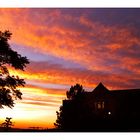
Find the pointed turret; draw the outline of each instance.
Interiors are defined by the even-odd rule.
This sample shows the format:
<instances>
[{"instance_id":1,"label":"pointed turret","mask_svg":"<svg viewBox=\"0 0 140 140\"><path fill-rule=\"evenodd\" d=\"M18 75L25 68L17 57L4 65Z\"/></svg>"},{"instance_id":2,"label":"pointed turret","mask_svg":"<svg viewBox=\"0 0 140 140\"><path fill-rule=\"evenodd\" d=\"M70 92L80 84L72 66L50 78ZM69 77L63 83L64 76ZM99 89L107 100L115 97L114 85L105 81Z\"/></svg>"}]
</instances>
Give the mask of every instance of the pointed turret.
<instances>
[{"instance_id":1,"label":"pointed turret","mask_svg":"<svg viewBox=\"0 0 140 140\"><path fill-rule=\"evenodd\" d=\"M110 91L100 82L97 87L93 90L93 94L101 94L108 93Z\"/></svg>"}]
</instances>

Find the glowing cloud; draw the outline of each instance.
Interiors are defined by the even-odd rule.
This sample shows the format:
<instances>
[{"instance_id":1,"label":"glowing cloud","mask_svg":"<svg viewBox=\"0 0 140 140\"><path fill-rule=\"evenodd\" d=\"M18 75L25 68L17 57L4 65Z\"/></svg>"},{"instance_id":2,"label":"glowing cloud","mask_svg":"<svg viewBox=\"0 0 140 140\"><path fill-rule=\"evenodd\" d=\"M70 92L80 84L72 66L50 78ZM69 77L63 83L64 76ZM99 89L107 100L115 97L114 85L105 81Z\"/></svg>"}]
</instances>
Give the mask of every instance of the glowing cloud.
<instances>
[{"instance_id":1,"label":"glowing cloud","mask_svg":"<svg viewBox=\"0 0 140 140\"><path fill-rule=\"evenodd\" d=\"M37 119L38 118L42 118L42 122L37 124L44 127L52 127L56 117L55 112L61 104L62 99L66 98L65 93L72 84L79 83L90 90L91 90L101 81L109 88L114 89L119 88L139 88L140 78L140 37L140 20L138 17L138 13L140 13L140 9L98 9L93 9L0 9L0 26L2 31L8 29L14 34L10 42L12 48L31 59L30 63L25 72L17 71L10 68L10 73L17 75L25 79L27 83L27 87L21 89L23 93L23 100L18 102L15 108L10 112L15 111L13 118L19 123L18 127L27 127L28 123L24 126L25 119L29 121L29 124L36 125L31 123L29 118ZM5 110L0 110L3 111L3 117L7 115L7 109ZM39 116L34 114L40 110ZM23 119L23 123L19 121Z\"/></svg>"}]
</instances>

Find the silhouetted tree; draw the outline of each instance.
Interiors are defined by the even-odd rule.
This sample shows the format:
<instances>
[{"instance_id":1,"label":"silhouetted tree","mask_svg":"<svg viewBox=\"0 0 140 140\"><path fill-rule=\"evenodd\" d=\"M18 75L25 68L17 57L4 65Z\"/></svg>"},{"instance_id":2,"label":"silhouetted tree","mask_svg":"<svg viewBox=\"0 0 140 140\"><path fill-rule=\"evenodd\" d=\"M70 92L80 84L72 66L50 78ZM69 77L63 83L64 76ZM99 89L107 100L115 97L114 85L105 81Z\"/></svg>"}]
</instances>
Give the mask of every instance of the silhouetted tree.
<instances>
[{"instance_id":1,"label":"silhouetted tree","mask_svg":"<svg viewBox=\"0 0 140 140\"><path fill-rule=\"evenodd\" d=\"M0 125L4 128L5 131L9 131L9 129L13 126L13 122L10 120L13 118L6 117L5 122Z\"/></svg>"},{"instance_id":2,"label":"silhouetted tree","mask_svg":"<svg viewBox=\"0 0 140 140\"><path fill-rule=\"evenodd\" d=\"M83 86L79 84L77 84L75 85L70 87L70 90L66 92L66 97L67 95L68 100L76 100L80 98L80 94L81 96L84 92ZM57 117L57 119L55 123L54 124L56 128L61 129L65 129L65 127L66 123L72 123L70 122L65 122L67 121L63 118L65 118L65 114L66 115L64 110L65 106L60 106L59 111L56 111ZM79 99L78 101L80 101Z\"/></svg>"},{"instance_id":3,"label":"silhouetted tree","mask_svg":"<svg viewBox=\"0 0 140 140\"><path fill-rule=\"evenodd\" d=\"M66 92L67 98L69 99L73 99L77 96L85 92L84 91L84 90L82 85L78 84L77 84L73 86L71 86L70 90Z\"/></svg>"},{"instance_id":4,"label":"silhouetted tree","mask_svg":"<svg viewBox=\"0 0 140 140\"><path fill-rule=\"evenodd\" d=\"M54 124L57 129L63 129L64 125L64 121L63 118L64 120L63 115L63 106L60 106L59 111L56 111L57 117L57 119L55 123Z\"/></svg>"},{"instance_id":5,"label":"silhouetted tree","mask_svg":"<svg viewBox=\"0 0 140 140\"><path fill-rule=\"evenodd\" d=\"M18 88L17 90L17 87L26 85L24 79L21 79L17 76L12 75L12 77L10 74L8 70L9 66L10 66L18 70L20 70L24 71L24 69L29 62L29 60L25 57L23 57L15 51L11 49L9 44L8 41L9 40L10 40L12 33L8 31L1 32L0 30L0 108L3 108L3 106L7 106L11 108L14 106L14 100L18 98L19 99L23 99L21 98L22 94Z\"/></svg>"}]
</instances>

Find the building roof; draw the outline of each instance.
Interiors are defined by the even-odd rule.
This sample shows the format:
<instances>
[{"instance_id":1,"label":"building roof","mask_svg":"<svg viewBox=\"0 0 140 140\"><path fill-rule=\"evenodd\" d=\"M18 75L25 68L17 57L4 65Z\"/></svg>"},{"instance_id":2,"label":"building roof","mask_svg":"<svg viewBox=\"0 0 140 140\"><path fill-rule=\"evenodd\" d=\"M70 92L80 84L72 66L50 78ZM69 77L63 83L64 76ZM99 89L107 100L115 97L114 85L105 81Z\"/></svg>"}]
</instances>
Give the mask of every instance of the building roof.
<instances>
[{"instance_id":1,"label":"building roof","mask_svg":"<svg viewBox=\"0 0 140 140\"><path fill-rule=\"evenodd\" d=\"M84 94L81 94L82 99L83 98L89 98L87 99L94 97L100 98L101 96L101 98L105 96L113 97L118 98L125 98L123 99L128 98L134 98L132 97L140 99L140 89L133 89L117 90L109 90L100 82L95 89L91 92L89 92L85 91Z\"/></svg>"},{"instance_id":2,"label":"building roof","mask_svg":"<svg viewBox=\"0 0 140 140\"><path fill-rule=\"evenodd\" d=\"M133 97L137 98L136 97L140 98L140 89L131 89L117 90L109 90L101 83L99 83L97 87L91 92L91 94L99 97L103 97L104 95L108 95L117 97L121 98L125 97L123 98L127 97L125 98L129 97L129 98Z\"/></svg>"},{"instance_id":3,"label":"building roof","mask_svg":"<svg viewBox=\"0 0 140 140\"><path fill-rule=\"evenodd\" d=\"M118 94L118 93L122 94L126 93L127 94L133 94L131 93L136 94L140 94L140 89L126 89L122 90L111 90L109 91L113 94Z\"/></svg>"},{"instance_id":4,"label":"building roof","mask_svg":"<svg viewBox=\"0 0 140 140\"><path fill-rule=\"evenodd\" d=\"M125 90L110 90L110 94L113 96L120 98L128 98L133 99L133 98L137 99L135 98L140 99L140 89L127 89Z\"/></svg>"},{"instance_id":5,"label":"building roof","mask_svg":"<svg viewBox=\"0 0 140 140\"><path fill-rule=\"evenodd\" d=\"M102 94L107 93L110 91L100 82L96 88L91 92L94 94L104 93Z\"/></svg>"}]
</instances>

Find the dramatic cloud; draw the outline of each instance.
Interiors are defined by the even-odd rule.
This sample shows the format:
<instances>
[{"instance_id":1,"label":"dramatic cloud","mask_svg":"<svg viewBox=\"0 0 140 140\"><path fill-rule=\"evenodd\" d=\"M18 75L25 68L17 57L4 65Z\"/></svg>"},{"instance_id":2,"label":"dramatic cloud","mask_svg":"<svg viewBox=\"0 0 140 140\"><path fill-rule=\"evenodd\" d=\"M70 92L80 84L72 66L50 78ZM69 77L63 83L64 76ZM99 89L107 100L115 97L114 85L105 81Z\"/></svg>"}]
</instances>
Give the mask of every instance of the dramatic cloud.
<instances>
[{"instance_id":1,"label":"dramatic cloud","mask_svg":"<svg viewBox=\"0 0 140 140\"><path fill-rule=\"evenodd\" d=\"M10 68L11 74L19 75L27 81L27 88L20 89L24 92L23 100L18 103L26 106L27 107L19 106L24 110L38 110L38 107L43 109L45 108L53 108L53 113L49 110L53 116L53 121L47 120L52 125L55 117L55 112L61 104L62 99L66 98L65 93L73 84L78 83L82 84L86 89L91 90L100 82L102 82L110 89L139 88L140 78L140 20L138 17L140 9L95 9L82 9L77 9L0 9L0 24L1 30L9 29L13 34L12 38L10 42L12 48L29 58L31 63L28 66L25 72L20 71L16 71ZM48 116L42 112L42 116Z\"/></svg>"}]
</instances>

